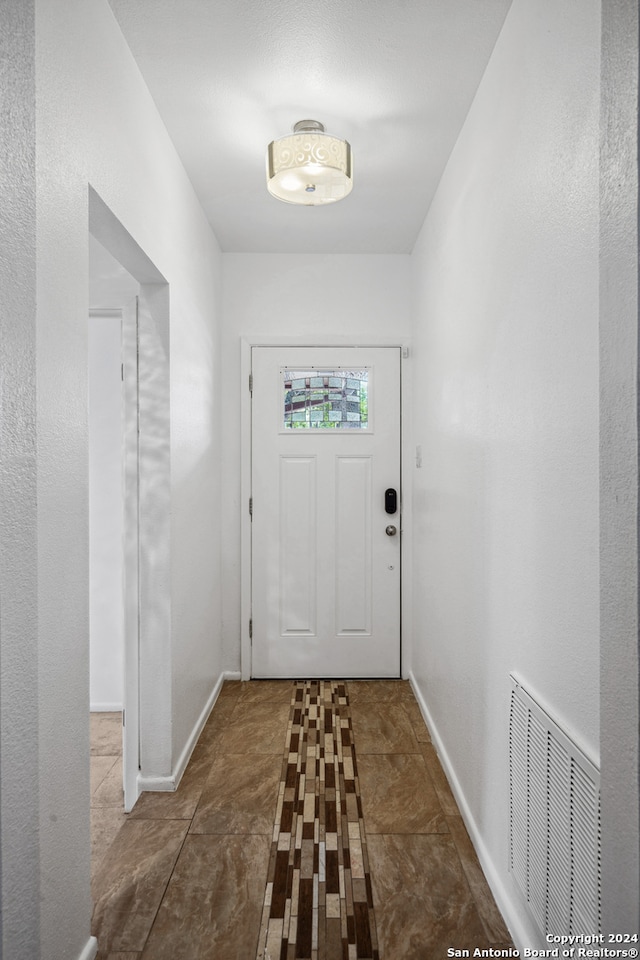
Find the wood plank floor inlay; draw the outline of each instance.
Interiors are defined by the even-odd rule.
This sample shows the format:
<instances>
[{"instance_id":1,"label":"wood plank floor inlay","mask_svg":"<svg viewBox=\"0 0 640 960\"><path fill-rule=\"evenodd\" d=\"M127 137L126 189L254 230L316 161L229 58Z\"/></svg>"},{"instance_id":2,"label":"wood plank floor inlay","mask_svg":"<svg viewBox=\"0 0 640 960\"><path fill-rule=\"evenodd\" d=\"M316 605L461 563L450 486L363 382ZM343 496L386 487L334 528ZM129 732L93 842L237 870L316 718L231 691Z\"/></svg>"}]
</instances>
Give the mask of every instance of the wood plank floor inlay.
<instances>
[{"instance_id":1,"label":"wood plank floor inlay","mask_svg":"<svg viewBox=\"0 0 640 960\"><path fill-rule=\"evenodd\" d=\"M296 682L291 705L257 956L257 960L379 960L370 874L347 687L343 681Z\"/></svg>"}]
</instances>

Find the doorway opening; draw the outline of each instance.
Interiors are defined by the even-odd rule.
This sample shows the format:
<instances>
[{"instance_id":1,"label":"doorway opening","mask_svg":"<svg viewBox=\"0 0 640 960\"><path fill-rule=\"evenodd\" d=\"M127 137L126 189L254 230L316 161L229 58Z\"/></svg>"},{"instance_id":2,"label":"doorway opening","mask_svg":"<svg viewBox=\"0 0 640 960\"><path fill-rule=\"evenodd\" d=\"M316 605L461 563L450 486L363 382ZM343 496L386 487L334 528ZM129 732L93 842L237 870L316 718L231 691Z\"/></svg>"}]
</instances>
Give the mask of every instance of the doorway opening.
<instances>
[{"instance_id":1,"label":"doorway opening","mask_svg":"<svg viewBox=\"0 0 640 960\"><path fill-rule=\"evenodd\" d=\"M137 784L139 769L139 692L137 670L139 652L138 417L138 376L137 343L139 283L89 234L88 397L89 459L89 558L91 761L92 869L96 867L138 797Z\"/></svg>"},{"instance_id":2,"label":"doorway opening","mask_svg":"<svg viewBox=\"0 0 640 960\"><path fill-rule=\"evenodd\" d=\"M164 771L164 756L171 741L170 662L170 532L169 287L161 274L93 189L89 188L90 307L88 325L90 491L90 643L92 728L104 728L92 745L94 773L92 785L92 818L107 847L144 788Z\"/></svg>"}]
</instances>

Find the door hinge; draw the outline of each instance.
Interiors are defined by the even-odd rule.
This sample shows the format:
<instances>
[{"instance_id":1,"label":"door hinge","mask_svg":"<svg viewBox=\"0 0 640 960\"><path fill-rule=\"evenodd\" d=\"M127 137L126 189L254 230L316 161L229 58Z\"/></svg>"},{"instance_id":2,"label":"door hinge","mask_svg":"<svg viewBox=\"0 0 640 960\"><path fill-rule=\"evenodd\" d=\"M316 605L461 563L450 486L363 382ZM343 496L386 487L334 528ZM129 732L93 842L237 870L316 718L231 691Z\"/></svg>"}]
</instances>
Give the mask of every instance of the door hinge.
<instances>
[{"instance_id":1,"label":"door hinge","mask_svg":"<svg viewBox=\"0 0 640 960\"><path fill-rule=\"evenodd\" d=\"M253 499L251 496L249 499L249 514L251 518L253 515Z\"/></svg>"},{"instance_id":2,"label":"door hinge","mask_svg":"<svg viewBox=\"0 0 640 960\"><path fill-rule=\"evenodd\" d=\"M253 622L252 617L249 621L249 637L251 641L253 637Z\"/></svg>"},{"instance_id":3,"label":"door hinge","mask_svg":"<svg viewBox=\"0 0 640 960\"><path fill-rule=\"evenodd\" d=\"M126 724L125 723L125 709L123 709L122 714L122 724L123 728Z\"/></svg>"},{"instance_id":4,"label":"door hinge","mask_svg":"<svg viewBox=\"0 0 640 960\"><path fill-rule=\"evenodd\" d=\"M253 375L251 372L249 375L249 391L251 395L253 392Z\"/></svg>"},{"instance_id":5,"label":"door hinge","mask_svg":"<svg viewBox=\"0 0 640 960\"><path fill-rule=\"evenodd\" d=\"M121 381L124 382L124 363L121 363Z\"/></svg>"}]
</instances>

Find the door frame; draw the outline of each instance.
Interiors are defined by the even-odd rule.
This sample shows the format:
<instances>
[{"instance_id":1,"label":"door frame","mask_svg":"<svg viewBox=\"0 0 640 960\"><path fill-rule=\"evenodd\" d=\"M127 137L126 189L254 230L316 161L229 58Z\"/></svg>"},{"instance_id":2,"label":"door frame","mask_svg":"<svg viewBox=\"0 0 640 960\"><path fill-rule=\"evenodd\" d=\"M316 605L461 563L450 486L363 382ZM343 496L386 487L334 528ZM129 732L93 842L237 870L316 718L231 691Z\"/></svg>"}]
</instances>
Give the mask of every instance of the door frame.
<instances>
[{"instance_id":1,"label":"door frame","mask_svg":"<svg viewBox=\"0 0 640 960\"><path fill-rule=\"evenodd\" d=\"M140 769L140 512L140 411L139 356L139 311L140 295L133 304L127 304L122 308L123 450L123 516L124 616L123 736L123 780L125 812L130 812L139 796L138 780Z\"/></svg>"},{"instance_id":2,"label":"door frame","mask_svg":"<svg viewBox=\"0 0 640 960\"><path fill-rule=\"evenodd\" d=\"M252 600L251 563L251 518L249 512L249 500L251 495L252 435L250 382L252 347L394 347L400 349L401 363L400 384L401 498L402 518L401 561L400 642L401 677L407 680L411 667L412 609L411 595L412 573L412 481L411 470L416 468L412 450L413 430L408 413L413 407L408 401L411 394L411 347L409 341L387 338L367 338L366 342L356 342L353 337L258 337L241 338L240 389L241 441L240 523L241 549L240 565L241 577L241 621L240 625L241 643L241 676L243 680L251 679L251 640L249 630Z\"/></svg>"},{"instance_id":3,"label":"door frame","mask_svg":"<svg viewBox=\"0 0 640 960\"><path fill-rule=\"evenodd\" d=\"M139 396L138 369L138 295L130 301L118 307L89 308L88 317L107 317L120 323L120 358L122 373L122 382L120 400L121 414L120 429L121 485L119 503L122 523L121 566L122 607L121 611L122 629L122 743L124 812L130 812L139 795L137 784L139 772L139 625L140 619L139 596Z\"/></svg>"},{"instance_id":4,"label":"door frame","mask_svg":"<svg viewBox=\"0 0 640 960\"><path fill-rule=\"evenodd\" d=\"M126 681L136 684L132 694L138 705L134 716L126 715L133 753L138 755L139 769L131 797L133 803L143 790L174 790L172 763L171 606L171 456L170 433L170 288L166 279L93 188L88 186L88 231L139 284L137 373L138 379L138 538L137 555L138 577L138 651Z\"/></svg>"}]
</instances>

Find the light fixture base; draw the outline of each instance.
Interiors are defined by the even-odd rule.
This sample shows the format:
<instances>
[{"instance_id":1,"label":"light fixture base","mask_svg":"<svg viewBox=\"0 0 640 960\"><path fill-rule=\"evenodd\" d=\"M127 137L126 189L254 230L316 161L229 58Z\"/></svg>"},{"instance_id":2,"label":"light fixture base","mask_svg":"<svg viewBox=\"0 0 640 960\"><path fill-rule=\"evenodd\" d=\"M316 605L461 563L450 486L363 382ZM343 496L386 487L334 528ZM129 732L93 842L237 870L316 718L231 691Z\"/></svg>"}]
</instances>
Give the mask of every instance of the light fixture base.
<instances>
[{"instance_id":1,"label":"light fixture base","mask_svg":"<svg viewBox=\"0 0 640 960\"><path fill-rule=\"evenodd\" d=\"M292 129L294 133L311 132L320 133L324 133L325 129L324 125L320 122L315 120L308 120L300 120L294 124Z\"/></svg>"}]
</instances>

